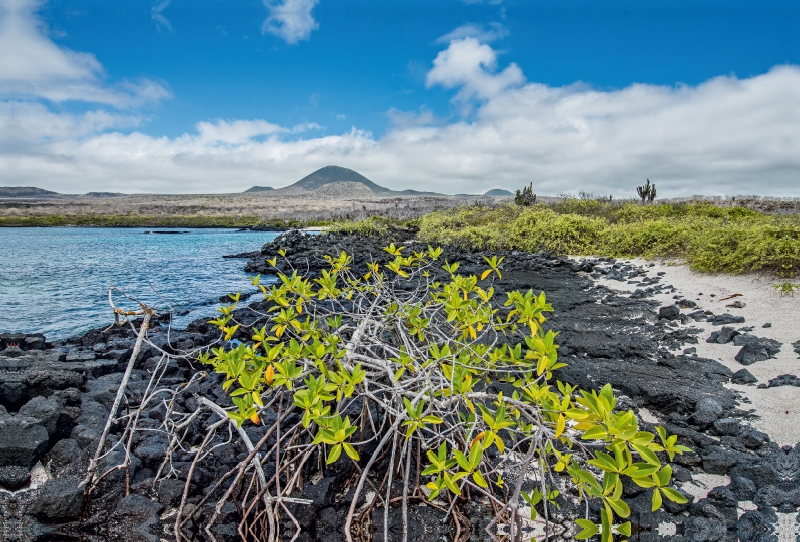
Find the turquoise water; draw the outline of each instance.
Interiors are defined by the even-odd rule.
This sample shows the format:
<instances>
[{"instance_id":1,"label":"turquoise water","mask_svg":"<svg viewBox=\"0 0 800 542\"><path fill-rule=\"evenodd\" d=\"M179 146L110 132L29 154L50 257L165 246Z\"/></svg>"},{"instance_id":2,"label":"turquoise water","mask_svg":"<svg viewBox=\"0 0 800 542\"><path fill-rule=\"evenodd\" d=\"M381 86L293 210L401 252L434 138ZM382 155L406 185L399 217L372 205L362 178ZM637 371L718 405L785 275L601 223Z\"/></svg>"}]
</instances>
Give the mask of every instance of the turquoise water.
<instances>
[{"instance_id":1,"label":"turquoise water","mask_svg":"<svg viewBox=\"0 0 800 542\"><path fill-rule=\"evenodd\" d=\"M237 291L250 292L254 290L242 269L246 261L239 259L222 259L223 255L259 250L263 244L274 239L279 233L242 231L227 229L189 229L189 234L173 235L144 234L145 228L0 228L0 331L41 332L50 340L58 340L114 321L107 295L109 286L115 285L131 296L164 309L173 308L175 326L182 327L197 318L212 314L219 305L218 296Z\"/></svg>"}]
</instances>

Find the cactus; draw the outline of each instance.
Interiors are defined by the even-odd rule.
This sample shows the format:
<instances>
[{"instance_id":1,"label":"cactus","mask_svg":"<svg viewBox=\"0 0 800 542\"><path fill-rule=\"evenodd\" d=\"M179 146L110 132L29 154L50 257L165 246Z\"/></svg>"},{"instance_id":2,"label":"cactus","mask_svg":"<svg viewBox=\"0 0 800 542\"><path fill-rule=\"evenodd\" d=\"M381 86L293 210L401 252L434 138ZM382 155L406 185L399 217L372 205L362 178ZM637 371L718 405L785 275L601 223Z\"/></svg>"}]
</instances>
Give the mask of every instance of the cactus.
<instances>
[{"instance_id":1,"label":"cactus","mask_svg":"<svg viewBox=\"0 0 800 542\"><path fill-rule=\"evenodd\" d=\"M515 200L515 205L528 206L535 204L537 200L537 195L532 192L532 183L530 183L528 187L523 187L522 191L518 190L516 191Z\"/></svg>"},{"instance_id":2,"label":"cactus","mask_svg":"<svg viewBox=\"0 0 800 542\"><path fill-rule=\"evenodd\" d=\"M642 201L642 204L651 203L655 199L656 195L656 189L655 185L650 183L648 178L645 185L637 187L637 192Z\"/></svg>"}]
</instances>

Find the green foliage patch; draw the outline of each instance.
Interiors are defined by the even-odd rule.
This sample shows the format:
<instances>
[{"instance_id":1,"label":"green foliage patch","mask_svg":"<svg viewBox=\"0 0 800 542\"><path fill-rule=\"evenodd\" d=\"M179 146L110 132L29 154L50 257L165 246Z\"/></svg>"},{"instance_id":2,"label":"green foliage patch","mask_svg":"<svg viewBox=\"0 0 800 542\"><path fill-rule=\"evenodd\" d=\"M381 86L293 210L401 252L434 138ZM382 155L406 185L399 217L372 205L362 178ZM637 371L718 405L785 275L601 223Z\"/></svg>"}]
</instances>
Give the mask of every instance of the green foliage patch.
<instances>
[{"instance_id":1,"label":"green foliage patch","mask_svg":"<svg viewBox=\"0 0 800 542\"><path fill-rule=\"evenodd\" d=\"M278 274L280 282L268 288L254 278L270 305L263 327L252 331L251 341L232 348L216 348L199 358L225 377L223 386L235 405L226 412L236 424L262 423L262 413L272 405L289 405L303 416L295 427L280 429L291 446L286 455L310 458L315 451L328 464L343 460L357 463L360 476L344 530L348 531L359 494L384 445L392 438L387 507L394 473L403 478L405 501L415 479L422 479L425 497L443 507L471 493L492 501L496 515L493 524L503 523L512 534L519 502L528 502L530 518L549 518L566 483L581 500L592 500L599 505L599 523L586 516L578 521L578 540L598 535L605 542L631 536L630 509L623 496L624 478L651 491L652 509L657 510L665 499L684 504L687 499L671 486L672 468L665 462L688 450L659 426L654 433L642 430L633 411L620 411L610 384L598 390L582 390L554 378L554 371L565 365L558 360L557 333L541 326L552 309L544 293L509 291L502 300L495 300L494 280L502 280L502 258L485 258L487 269L479 276L458 274L458 263L439 263L441 248L409 254L393 244L384 249L395 258L381 268L376 262L357 270L348 253L326 258L330 266L314 279L296 272ZM596 235L602 224L595 218L565 216L539 210L536 215L522 214L524 231L539 232L537 220L564 228L550 241L564 247L582 246L582 238L567 231L570 227ZM213 322L229 341L240 328L234 316L238 294ZM535 491L522 492L522 482L529 472L538 482ZM502 479L506 470L519 473L513 488ZM285 469L276 459L278 472Z\"/></svg>"},{"instance_id":2,"label":"green foliage patch","mask_svg":"<svg viewBox=\"0 0 800 542\"><path fill-rule=\"evenodd\" d=\"M800 219L795 215L774 216L740 207L724 208L705 203L644 205L629 203L615 204L589 199L567 199L552 205L538 204L527 208L513 205L497 208L468 207L434 212L421 218L419 236L422 241L439 244L448 244L470 249L507 250L513 249L567 255L652 258L663 257L684 259L693 269L706 272L744 273L764 271L784 276L795 276L800 270Z\"/></svg>"}]
</instances>

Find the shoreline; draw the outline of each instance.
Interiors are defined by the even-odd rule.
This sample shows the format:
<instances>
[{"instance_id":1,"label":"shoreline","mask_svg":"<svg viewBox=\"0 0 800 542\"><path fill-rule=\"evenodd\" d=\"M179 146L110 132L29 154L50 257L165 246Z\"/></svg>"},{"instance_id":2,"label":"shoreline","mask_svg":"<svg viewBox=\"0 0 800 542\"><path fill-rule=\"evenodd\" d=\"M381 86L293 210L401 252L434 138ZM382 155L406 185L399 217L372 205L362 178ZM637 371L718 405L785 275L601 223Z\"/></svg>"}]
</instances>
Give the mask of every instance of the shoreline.
<instances>
[{"instance_id":1,"label":"shoreline","mask_svg":"<svg viewBox=\"0 0 800 542\"><path fill-rule=\"evenodd\" d=\"M747 525L762 523L770 527L776 504L752 508L758 492L769 493L776 482L773 465L789 453L748 419L747 404L737 403L737 396L747 393L728 384L734 368L723 360L710 359L702 348L713 348L723 359L727 353L705 342L708 333L701 323L680 318L697 309L679 309L675 319L658 319L660 308L671 306L683 286L668 273L659 278L657 274L668 266L641 267L632 261L584 258L580 260L522 253L507 253L499 288L544 289L556 310L547 323L560 332L561 356L567 364L559 377L588 389L609 381L623 394L622 407L636 409L649 429L656 419L698 452L676 457L675 476L678 488L695 499L691 504L650 513L648 493L628 493L639 527L658 530L662 524L687 531L736 529L741 534ZM33 520L50 525L64 525L47 505L48 494L72 481L84 464L80 450L91 450L105 418L132 344L131 330L116 329L96 329L48 347L32 338L30 348L0 343L0 371L27 362L24 372L31 397L14 401L17 414L38 415L27 403L52 404L50 411L67 413L69 433L53 428L48 449L35 465L50 465L44 482L40 470L31 475L37 486L24 491L34 508ZM120 478L93 501L93 513L117 522L115 529L137 529L152 518L154 530L162 515L175 506L175 490L184 488L180 476L154 482L155 468L164 452L164 443L155 438L139 443L134 449L135 463L130 498L120 494ZM318 250L353 252L355 264L387 258L378 240L333 234L324 238L289 233L267 247L270 252L286 245L295 264L309 264ZM180 354L212 341L215 329L197 320L182 330L173 330L167 336L163 324L154 326L146 351L140 357L133 375L132 394L146 384L158 362L159 350ZM444 256L460 263L462 272L471 273L484 269L481 253L446 249ZM336 509L330 491L344 481L334 478L319 497L318 483L307 485L305 490L320 500L311 507L319 512ZM217 375L212 374L200 381L195 391L224 400ZM179 359L170 371L170 382L187 381L197 368ZM49 371L54 371L51 388L34 390L31 383ZM251 253L246 269L260 271L267 254ZM653 294L634 298L630 294L645 283ZM330 517L324 530L334 532L341 527ZM244 307L236 314L245 322L254 322ZM145 418L156 423L160 415L155 407ZM570 527L564 522L561 540L571 538ZM191 457L188 451L172 459L179 462ZM228 468L232 456L213 468ZM614 271L623 281L605 279ZM0 490L0 512L7 494ZM687 348L697 348L696 355L682 353ZM249 339L244 328L236 338ZM394 239L410 246L409 239ZM46 427L46 419L34 424Z\"/></svg>"}]
</instances>

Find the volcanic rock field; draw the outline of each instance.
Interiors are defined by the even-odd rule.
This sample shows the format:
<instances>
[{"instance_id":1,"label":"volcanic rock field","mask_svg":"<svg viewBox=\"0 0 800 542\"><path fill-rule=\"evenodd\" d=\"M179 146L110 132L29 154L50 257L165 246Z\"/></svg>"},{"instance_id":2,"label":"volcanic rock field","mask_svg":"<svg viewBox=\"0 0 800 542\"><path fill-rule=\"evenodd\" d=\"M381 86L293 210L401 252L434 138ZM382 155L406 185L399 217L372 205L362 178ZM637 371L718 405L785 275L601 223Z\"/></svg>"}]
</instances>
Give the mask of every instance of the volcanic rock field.
<instances>
[{"instance_id":1,"label":"volcanic rock field","mask_svg":"<svg viewBox=\"0 0 800 542\"><path fill-rule=\"evenodd\" d=\"M694 451L675 458L674 486L690 499L686 505L667 503L662 511L650 512L650 493L632 484L625 487L625 495L632 509L633 541L771 541L796 540L800 499L800 444L776 443L760 429L744 389L797 389L800 379L790 374L759 382L752 367L771 363L779 353L797 355L800 337L768 338L734 310L710 310L703 302L688 299L666 280L661 266L602 259L575 260L546 254L504 253L503 279L494 285L499 298L506 290L544 291L555 309L545 326L558 331L559 359L567 364L555 377L588 389L610 383L621 397L620 407L637 410L647 431L660 424ZM221 377L192 359L191 353L219 340L219 329L199 319L184 330L170 329L168 315L155 317L135 366L122 409L136 410L164 353L174 355L161 378L161 386L185 386L169 405L164 400L140 412L140 423L151 430L135 434L128 468L111 471L88 502L82 484L137 338L130 326L100 328L54 344L41 335L0 334L0 539L9 541L38 540L174 540L172 527L194 456L193 448L217 419L207 411L186 427L186 445L168 453L169 443L160 429L166 407L187 412L196 409L199 397L210 397L223 406L232 404L221 388ZM351 469L336 465L323 468L309 467L302 496L312 504L290 504L303 529L297 541L341 542L352 476ZM250 273L275 274L265 260L283 249L294 268L318 275L325 254L352 253L355 267L370 261L386 263L390 257L382 249L387 240L331 235L313 237L292 230L248 257L245 269ZM214 513L209 495L218 479L248 455L240 445L221 443L193 472L187 501L190 517L183 527L187 538L212 539L200 525ZM441 511L416 501L409 509L409 540L452 540L457 529ZM229 501L210 530L217 540L238 540L239 510ZM460 263L459 273L480 274L486 267L481 253L445 248L441 259ZM577 512L566 498L551 530L551 540L571 540L575 533L572 521ZM491 517L472 502L461 512L471 524L469 541L487 540L483 527ZM256 322L255 310L237 308L236 319L244 324L235 337L243 342L250 339L248 325ZM697 354L716 347L736 348L735 358L725 363ZM102 458L101 469L125 463L124 452L113 451ZM391 540L400 540L400 510L392 509L389 528ZM418 250L410 232L396 232L393 242ZM383 530L383 514L375 512L371 525L374 541ZM246 429L254 443L263 436L257 425ZM109 443L119 440L122 427L112 426ZM263 301L251 307L265 309Z\"/></svg>"}]
</instances>

